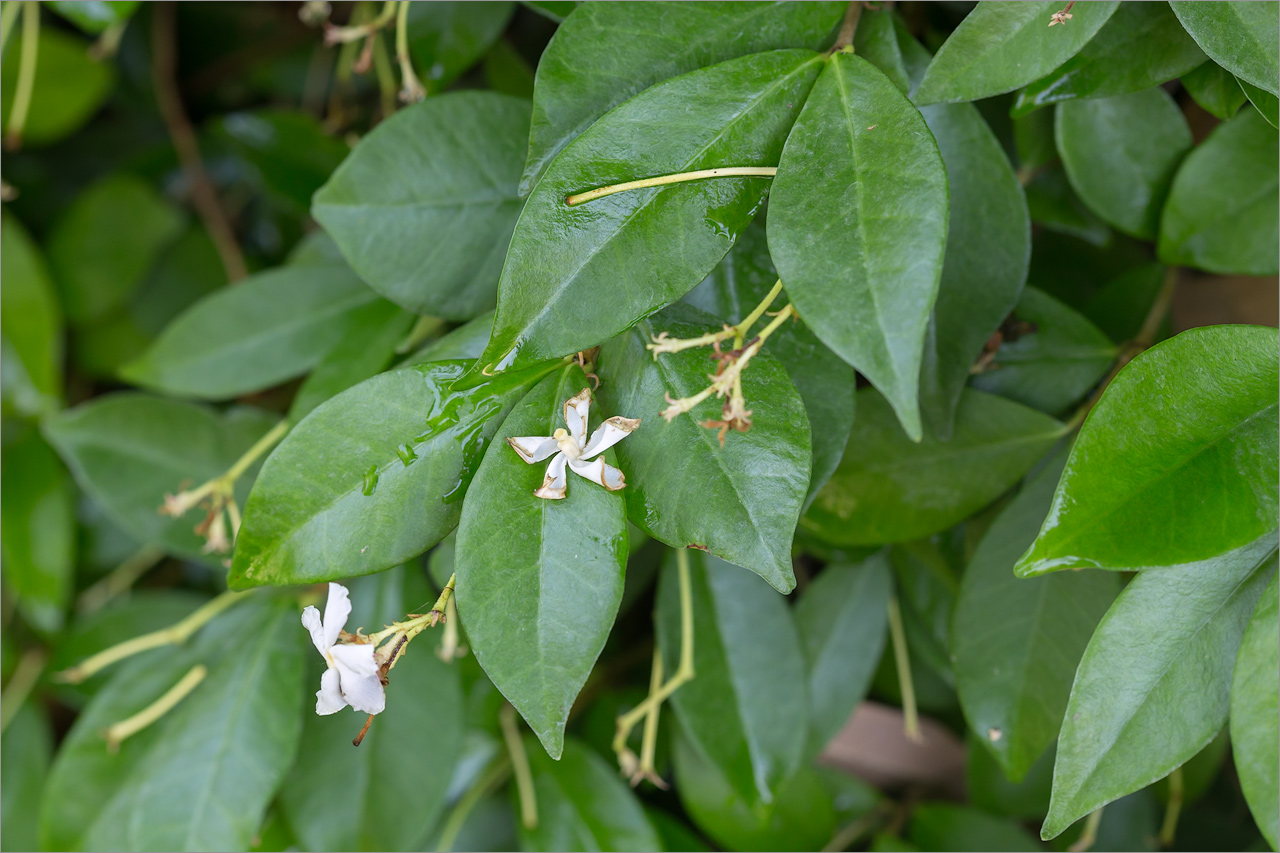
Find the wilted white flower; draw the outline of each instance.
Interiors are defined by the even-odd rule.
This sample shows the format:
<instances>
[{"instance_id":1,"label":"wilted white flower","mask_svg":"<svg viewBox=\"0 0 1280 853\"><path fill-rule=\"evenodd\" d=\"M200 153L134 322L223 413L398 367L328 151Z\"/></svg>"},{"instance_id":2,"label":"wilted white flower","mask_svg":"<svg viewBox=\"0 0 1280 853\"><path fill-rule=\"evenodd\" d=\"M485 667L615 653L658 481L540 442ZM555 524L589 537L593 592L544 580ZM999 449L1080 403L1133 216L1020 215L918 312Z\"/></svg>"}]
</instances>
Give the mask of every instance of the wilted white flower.
<instances>
[{"instance_id":1,"label":"wilted white flower","mask_svg":"<svg viewBox=\"0 0 1280 853\"><path fill-rule=\"evenodd\" d=\"M349 705L356 710L368 714L379 714L385 708L385 692L379 677L374 644L338 644L338 639L351 612L348 589L339 584L330 582L328 599L323 620L315 607L307 605L302 614L301 623L310 633L313 643L328 665L317 694L316 713L322 715L332 714Z\"/></svg>"},{"instance_id":2,"label":"wilted white flower","mask_svg":"<svg viewBox=\"0 0 1280 853\"><path fill-rule=\"evenodd\" d=\"M557 428L551 437L510 437L506 440L525 462L532 464L551 458L543 485L533 493L543 499L562 499L566 497L567 483L566 466L581 476L616 492L625 486L624 474L597 456L624 438L638 427L642 420L614 416L606 420L587 438L588 415L591 393L586 389L564 403L564 417L569 429Z\"/></svg>"}]
</instances>

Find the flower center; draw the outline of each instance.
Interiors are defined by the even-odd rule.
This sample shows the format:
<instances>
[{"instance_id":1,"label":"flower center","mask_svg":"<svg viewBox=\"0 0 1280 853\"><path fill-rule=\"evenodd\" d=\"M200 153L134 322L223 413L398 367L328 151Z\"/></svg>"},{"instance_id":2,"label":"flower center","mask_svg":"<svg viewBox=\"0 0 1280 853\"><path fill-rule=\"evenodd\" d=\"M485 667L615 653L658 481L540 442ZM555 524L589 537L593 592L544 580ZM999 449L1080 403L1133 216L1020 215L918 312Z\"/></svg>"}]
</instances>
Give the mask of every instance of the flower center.
<instances>
[{"instance_id":1,"label":"flower center","mask_svg":"<svg viewBox=\"0 0 1280 853\"><path fill-rule=\"evenodd\" d=\"M559 449L562 452L571 460L576 460L580 458L583 449L564 428L560 428L555 430L552 436L556 441Z\"/></svg>"}]
</instances>

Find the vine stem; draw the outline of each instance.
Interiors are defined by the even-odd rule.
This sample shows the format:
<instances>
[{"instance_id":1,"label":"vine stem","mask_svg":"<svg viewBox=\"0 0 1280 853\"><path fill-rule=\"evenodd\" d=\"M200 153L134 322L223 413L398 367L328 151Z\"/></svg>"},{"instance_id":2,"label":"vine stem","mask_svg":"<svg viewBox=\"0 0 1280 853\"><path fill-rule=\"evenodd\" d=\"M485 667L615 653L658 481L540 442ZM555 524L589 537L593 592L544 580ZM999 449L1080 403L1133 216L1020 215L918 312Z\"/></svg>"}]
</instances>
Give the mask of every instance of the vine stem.
<instances>
[{"instance_id":1,"label":"vine stem","mask_svg":"<svg viewBox=\"0 0 1280 853\"><path fill-rule=\"evenodd\" d=\"M162 560L165 555L163 550L153 545L146 545L123 561L105 577L98 581L81 593L76 602L77 612L83 616L98 610L114 598L130 588L149 570Z\"/></svg>"},{"instance_id":2,"label":"vine stem","mask_svg":"<svg viewBox=\"0 0 1280 853\"><path fill-rule=\"evenodd\" d=\"M904 731L908 739L917 743L924 742L919 727L918 714L908 651L898 598L896 595L890 598L888 605L888 617L891 640L896 668L903 701Z\"/></svg>"},{"instance_id":3,"label":"vine stem","mask_svg":"<svg viewBox=\"0 0 1280 853\"><path fill-rule=\"evenodd\" d=\"M136 714L106 728L103 733L110 752L115 753L123 741L154 723L171 710L197 687L209 673L207 667L202 664L196 664L179 681L157 700Z\"/></svg>"},{"instance_id":4,"label":"vine stem","mask_svg":"<svg viewBox=\"0 0 1280 853\"><path fill-rule=\"evenodd\" d=\"M1103 813L1104 808L1100 807L1089 814L1078 840L1067 848L1070 853L1083 853L1091 848L1096 841L1097 833Z\"/></svg>"},{"instance_id":5,"label":"vine stem","mask_svg":"<svg viewBox=\"0 0 1280 853\"><path fill-rule=\"evenodd\" d=\"M847 47L852 45L864 3L859 0L850 0L845 15L841 28L834 44L828 53L833 54L842 50Z\"/></svg>"},{"instance_id":6,"label":"vine stem","mask_svg":"<svg viewBox=\"0 0 1280 853\"><path fill-rule=\"evenodd\" d=\"M23 21L23 29L19 70L6 137L6 147L11 150L20 148L27 116L32 99L37 65L40 23L39 16L39 3L34 0L25 0L22 7Z\"/></svg>"},{"instance_id":7,"label":"vine stem","mask_svg":"<svg viewBox=\"0 0 1280 853\"><path fill-rule=\"evenodd\" d=\"M565 200L566 206L574 206L617 193L633 190L707 179L729 177L775 177L778 167L720 167L659 176L605 186L568 196Z\"/></svg>"},{"instance_id":8,"label":"vine stem","mask_svg":"<svg viewBox=\"0 0 1280 853\"><path fill-rule=\"evenodd\" d=\"M45 665L46 655L42 649L30 649L21 657L0 698L0 734L5 730L22 706L36 685Z\"/></svg>"},{"instance_id":9,"label":"vine stem","mask_svg":"<svg viewBox=\"0 0 1280 853\"><path fill-rule=\"evenodd\" d=\"M1163 847L1170 847L1175 840L1176 832L1184 797L1184 781L1182 767L1177 767L1168 775L1169 787L1169 795L1166 811L1159 835L1159 839Z\"/></svg>"},{"instance_id":10,"label":"vine stem","mask_svg":"<svg viewBox=\"0 0 1280 853\"><path fill-rule=\"evenodd\" d=\"M508 751L516 782L521 814L521 822L525 829L537 828L538 822L538 814L536 796L529 761L517 727L514 707L508 703L504 705L499 715L503 735Z\"/></svg>"},{"instance_id":11,"label":"vine stem","mask_svg":"<svg viewBox=\"0 0 1280 853\"><path fill-rule=\"evenodd\" d=\"M487 771L485 775L462 796L449 814L439 836L435 849L447 853L451 850L470 813L478 802L498 788L512 773L511 762L504 756Z\"/></svg>"},{"instance_id":12,"label":"vine stem","mask_svg":"<svg viewBox=\"0 0 1280 853\"><path fill-rule=\"evenodd\" d=\"M21 2L5 2L0 7L0 52L6 47L19 13L23 7Z\"/></svg>"},{"instance_id":13,"label":"vine stem","mask_svg":"<svg viewBox=\"0 0 1280 853\"><path fill-rule=\"evenodd\" d=\"M402 87L400 93L401 100L407 103L419 101L425 98L427 94L425 88L414 72L408 48L408 23L407 18L410 5L409 0L400 0L397 14L395 39L397 61L400 69Z\"/></svg>"}]
</instances>

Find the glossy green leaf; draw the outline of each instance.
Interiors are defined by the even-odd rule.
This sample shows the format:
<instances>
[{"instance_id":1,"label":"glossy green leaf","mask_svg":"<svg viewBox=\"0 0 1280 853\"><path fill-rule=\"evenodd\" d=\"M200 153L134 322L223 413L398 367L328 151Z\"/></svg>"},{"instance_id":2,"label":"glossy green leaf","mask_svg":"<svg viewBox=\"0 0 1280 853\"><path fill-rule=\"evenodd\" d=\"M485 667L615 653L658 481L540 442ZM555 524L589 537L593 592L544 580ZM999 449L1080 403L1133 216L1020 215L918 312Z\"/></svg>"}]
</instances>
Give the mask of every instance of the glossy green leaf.
<instances>
[{"instance_id":1,"label":"glossy green leaf","mask_svg":"<svg viewBox=\"0 0 1280 853\"><path fill-rule=\"evenodd\" d=\"M466 320L492 307L506 248L522 205L516 193L529 117L528 101L494 93L471 91L438 96L400 111L370 132L316 194L311 213L333 237L353 269L378 293L413 312Z\"/></svg>"},{"instance_id":2,"label":"glossy green leaf","mask_svg":"<svg viewBox=\"0 0 1280 853\"><path fill-rule=\"evenodd\" d=\"M888 552L901 614L906 642L913 664L922 664L952 693L955 680L950 652L951 640L951 618L958 589L957 571L949 557L933 540L921 540L892 547Z\"/></svg>"},{"instance_id":3,"label":"glossy green leaf","mask_svg":"<svg viewBox=\"0 0 1280 853\"><path fill-rule=\"evenodd\" d=\"M1190 72L1205 61L1205 55L1186 32L1166 2L1131 2L1122 4L1092 39L1073 57L1052 72L1020 91L1012 109L1015 116L1061 101L1078 98L1101 98L1137 92L1161 84Z\"/></svg>"},{"instance_id":4,"label":"glossy green leaf","mask_svg":"<svg viewBox=\"0 0 1280 853\"><path fill-rule=\"evenodd\" d=\"M973 387L1000 395L1053 415L1060 415L1083 398L1108 371L1120 350L1085 317L1035 288L1027 287L1014 310L1014 317L994 358L984 370L973 377Z\"/></svg>"},{"instance_id":5,"label":"glossy green leaf","mask_svg":"<svg viewBox=\"0 0 1280 853\"><path fill-rule=\"evenodd\" d=\"M61 396L62 336L62 315L44 259L35 243L17 219L6 211L0 226L0 261L4 285L0 292L0 334L3 350L0 366L3 372L0 388L6 413L11 409L21 416L33 417L55 409Z\"/></svg>"},{"instance_id":6,"label":"glossy green leaf","mask_svg":"<svg viewBox=\"0 0 1280 853\"><path fill-rule=\"evenodd\" d=\"M902 433L887 402L876 391L867 388L858 394L859 415L840 466L801 522L803 527L828 543L840 545L868 545L917 539L945 529L984 507L1016 482L1062 436L1062 426L1055 420L1019 404L969 389L961 397L952 438L945 443L928 436L922 443L912 443Z\"/></svg>"},{"instance_id":7,"label":"glossy green leaf","mask_svg":"<svg viewBox=\"0 0 1280 853\"><path fill-rule=\"evenodd\" d=\"M914 99L921 104L975 100L1011 91L1049 73L1081 50L1108 20L1121 3L1115 2L1078 3L1070 10L1072 18L1060 26L1049 26L1053 15L1064 10L1065 4L1056 0L1048 2L998 2L990 0L978 4L940 47L926 72Z\"/></svg>"},{"instance_id":8,"label":"glossy green leaf","mask_svg":"<svg viewBox=\"0 0 1280 853\"><path fill-rule=\"evenodd\" d=\"M772 192L768 223L770 250L789 294L802 318L825 344L856 368L890 399L906 432L918 441L921 429L917 391L929 316L937 293L947 235L947 176L935 141L920 114L884 74L862 58L843 53L832 56L787 141Z\"/></svg>"},{"instance_id":9,"label":"glossy green leaf","mask_svg":"<svg viewBox=\"0 0 1280 853\"><path fill-rule=\"evenodd\" d=\"M89 42L51 26L42 26L39 33L35 75L30 108L21 139L26 147L54 142L79 130L103 104L115 83L114 64L108 61L95 61L88 56ZM6 46L0 71L0 121L7 129L17 83L22 47L20 34L22 27L15 26L13 37Z\"/></svg>"},{"instance_id":10,"label":"glossy green leaf","mask_svg":"<svg viewBox=\"0 0 1280 853\"><path fill-rule=\"evenodd\" d=\"M50 0L45 5L61 16L73 22L84 32L95 35L100 34L112 26L126 23L138 9L139 2L126 0Z\"/></svg>"},{"instance_id":11,"label":"glossy green leaf","mask_svg":"<svg viewBox=\"0 0 1280 853\"><path fill-rule=\"evenodd\" d=\"M1268 123L1274 128L1280 128L1280 98L1273 94L1262 90L1243 80L1237 80L1250 101Z\"/></svg>"},{"instance_id":12,"label":"glossy green leaf","mask_svg":"<svg viewBox=\"0 0 1280 853\"><path fill-rule=\"evenodd\" d=\"M349 270L342 267L284 267L256 275L204 298L171 322L144 355L122 368L121 375L133 383L168 394L206 399L227 399L270 387L311 370L345 334L355 312L378 301L377 295Z\"/></svg>"},{"instance_id":13,"label":"glossy green leaf","mask_svg":"<svg viewBox=\"0 0 1280 853\"><path fill-rule=\"evenodd\" d=\"M26 428L18 438L5 437L0 468L0 489L5 497L0 506L0 547L7 590L16 598L19 609L29 622L41 631L53 631L61 627L65 610L73 591L76 541L75 491L69 475L56 454L33 428Z\"/></svg>"},{"instance_id":14,"label":"glossy green leaf","mask_svg":"<svg viewBox=\"0 0 1280 853\"><path fill-rule=\"evenodd\" d=\"M1209 4L1189 2L1170 2L1171 7L1185 28L1210 58L1237 77L1273 94L1280 94L1280 58L1275 47L1280 40L1280 10L1275 3L1226 2Z\"/></svg>"},{"instance_id":15,"label":"glossy green leaf","mask_svg":"<svg viewBox=\"0 0 1280 853\"><path fill-rule=\"evenodd\" d=\"M567 470L567 497L559 501L534 496L547 474L548 462L527 464L505 439L518 436L550 436L564 426L564 403L590 384L580 369L572 366L548 376L512 410L478 468L462 512L456 547L457 601L473 651L489 678L526 720L550 756L560 759L568 713L607 639L621 600L627 551L626 511L622 496ZM599 405L592 405L589 414L588 435L604 420Z\"/></svg>"},{"instance_id":16,"label":"glossy green leaf","mask_svg":"<svg viewBox=\"0 0 1280 853\"><path fill-rule=\"evenodd\" d=\"M390 673L386 710L378 716L358 749L350 745L364 715L346 711L329 716L314 715L308 702L297 760L281 788L280 801L289 824L307 850L418 850L444 805L446 788L463 747L463 698L457 666L444 665L431 650L431 636L422 636ZM373 631L417 607L432 594L420 572L397 568L374 577L357 579L350 584L353 610L347 624ZM416 743L430 746L422 753L406 761L406 750ZM323 662L314 655L310 675L318 680Z\"/></svg>"},{"instance_id":17,"label":"glossy green leaf","mask_svg":"<svg viewBox=\"0 0 1280 853\"><path fill-rule=\"evenodd\" d=\"M522 367L592 347L687 293L719 263L762 203L770 182L764 178L718 178L622 192L569 207L568 195L639 178L724 166L776 166L786 136L823 64L823 58L806 50L757 53L662 82L608 113L566 147L535 186L517 223L499 286L499 305L490 342L480 362L490 372Z\"/></svg>"},{"instance_id":18,"label":"glossy green leaf","mask_svg":"<svg viewBox=\"0 0 1280 853\"><path fill-rule=\"evenodd\" d=\"M463 496L492 436L522 391L518 377L456 393L448 388L462 373L466 363L449 361L394 370L372 377L321 404L299 423L267 459L247 503L228 582L236 586L312 583L374 573L405 562L435 544L458 524Z\"/></svg>"},{"instance_id":19,"label":"glossy green leaf","mask_svg":"<svg viewBox=\"0 0 1280 853\"><path fill-rule=\"evenodd\" d=\"M744 569L689 549L694 629L694 678L679 689L670 700L685 736L719 771L726 786L748 804L776 802L784 783L803 762L807 713L805 653L784 599ZM656 633L667 673L676 671L680 652L680 598L674 553L663 567L657 595Z\"/></svg>"},{"instance_id":20,"label":"glossy green leaf","mask_svg":"<svg viewBox=\"0 0 1280 853\"><path fill-rule=\"evenodd\" d=\"M488 341L494 313L490 311L449 332L416 352L408 358L408 363L418 364L432 361L458 359L473 360L479 357Z\"/></svg>"},{"instance_id":21,"label":"glossy green leaf","mask_svg":"<svg viewBox=\"0 0 1280 853\"><path fill-rule=\"evenodd\" d=\"M1213 61L1207 61L1181 77L1181 82L1196 103L1212 115L1225 121L1233 117L1247 99L1235 77Z\"/></svg>"},{"instance_id":22,"label":"glossy green leaf","mask_svg":"<svg viewBox=\"0 0 1280 853\"><path fill-rule=\"evenodd\" d=\"M1106 246L1112 238L1112 231L1086 207L1072 189L1061 165L1046 168L1033 178L1025 188L1028 209L1033 222L1053 231L1079 239L1098 247Z\"/></svg>"},{"instance_id":23,"label":"glossy green leaf","mask_svg":"<svg viewBox=\"0 0 1280 853\"><path fill-rule=\"evenodd\" d=\"M272 196L289 204L301 214L310 207L313 194L323 185L349 152L347 143L326 134L319 121L310 114L297 110L266 109L229 113L217 123L217 132L229 138L231 148L257 169L258 178Z\"/></svg>"},{"instance_id":24,"label":"glossy green leaf","mask_svg":"<svg viewBox=\"0 0 1280 853\"><path fill-rule=\"evenodd\" d=\"M707 386L711 365L706 350L693 349L654 356L644 346L662 331L674 338L693 338L718 327L714 319L691 307L677 304L606 344L599 355L600 401L607 414L643 418L644 425L614 448L628 483L623 493L631 521L655 538L674 547L694 546L755 572L780 591L789 592L795 584L791 561L791 542L807 491L811 459L808 421L803 403L785 369L762 350L743 373L743 389L754 421L748 433L728 433L722 449L713 430L700 424L721 416L721 402L712 397L668 423L660 417L666 395L673 399L695 395Z\"/></svg>"},{"instance_id":25,"label":"glossy green leaf","mask_svg":"<svg viewBox=\"0 0 1280 853\"><path fill-rule=\"evenodd\" d=\"M1180 109L1171 96L1158 87L1115 97L1068 101L1057 107L1056 138L1067 176L1082 200L1104 220L1125 232L1143 239L1155 239L1160 222L1161 210L1178 165L1192 144L1191 132Z\"/></svg>"},{"instance_id":26,"label":"glossy green leaf","mask_svg":"<svg viewBox=\"0 0 1280 853\"><path fill-rule=\"evenodd\" d=\"M1033 170L1048 166L1058 158L1054 136L1054 110L1038 110L1031 113L1011 119L1014 135L1016 152L1020 169ZM1029 170L1022 174L1030 174Z\"/></svg>"},{"instance_id":27,"label":"glossy green leaf","mask_svg":"<svg viewBox=\"0 0 1280 853\"><path fill-rule=\"evenodd\" d=\"M855 372L829 349L802 323L789 323L778 329L768 340L767 352L783 364L801 396L809 419L813 459L806 501L811 500L838 465L854 418L854 395L856 380ZM731 324L739 323L768 293L779 278L769 256L765 229L754 222L741 236L725 259L704 282L688 294L684 301L702 309Z\"/></svg>"},{"instance_id":28,"label":"glossy green leaf","mask_svg":"<svg viewBox=\"0 0 1280 853\"><path fill-rule=\"evenodd\" d=\"M484 59L483 71L486 82L491 89L501 93L531 100L534 93L534 69L521 53L506 39L499 38L493 45Z\"/></svg>"},{"instance_id":29,"label":"glossy green leaf","mask_svg":"<svg viewBox=\"0 0 1280 853\"><path fill-rule=\"evenodd\" d=\"M976 807L992 813L1024 820L1042 820L1048 809L1051 793L1053 767L1056 751L1051 748L1043 752L1017 782L1009 781L1004 768L980 741L986 740L971 731L967 737L965 782L970 802Z\"/></svg>"},{"instance_id":30,"label":"glossy green leaf","mask_svg":"<svg viewBox=\"0 0 1280 853\"><path fill-rule=\"evenodd\" d=\"M1052 838L1094 809L1160 779L1198 753L1227 722L1229 689L1237 650L1256 602L1276 571L1276 536L1271 532L1251 544L1207 560L1145 571L1131 582L1109 610L1090 641L1076 675L1059 740L1051 807L1041 831L1042 838Z\"/></svg>"},{"instance_id":31,"label":"glossy green leaf","mask_svg":"<svg viewBox=\"0 0 1280 853\"><path fill-rule=\"evenodd\" d=\"M858 564L831 562L804 591L796 605L794 615L806 657L809 705L808 753L817 754L846 723L854 707L864 698L885 644L888 602L892 592L892 580L884 554L878 554Z\"/></svg>"},{"instance_id":32,"label":"glossy green leaf","mask_svg":"<svg viewBox=\"0 0 1280 853\"><path fill-rule=\"evenodd\" d=\"M407 36L409 52L418 74L430 93L438 92L465 71L481 57L504 30L515 6L513 2L432 2L409 7Z\"/></svg>"},{"instance_id":33,"label":"glossy green leaf","mask_svg":"<svg viewBox=\"0 0 1280 853\"><path fill-rule=\"evenodd\" d=\"M72 204L54 227L47 244L48 258L67 318L74 325L85 325L98 320L127 302L138 289L161 249L182 231L182 215L142 180L131 175L119 174L102 179L85 190Z\"/></svg>"},{"instance_id":34,"label":"glossy green leaf","mask_svg":"<svg viewBox=\"0 0 1280 853\"><path fill-rule=\"evenodd\" d=\"M1071 680L1091 634L1119 591L1119 578L1106 572L1060 573L1045 578L1019 579L1012 573L1013 564L1034 538L1047 511L1066 456L1060 453L1028 482L987 531L963 574L952 626L952 654L957 690L971 730L1014 782L1022 779L1056 738L1068 700Z\"/></svg>"},{"instance_id":35,"label":"glossy green leaf","mask_svg":"<svg viewBox=\"0 0 1280 853\"><path fill-rule=\"evenodd\" d=\"M529 851L650 851L662 849L661 841L637 798L609 765L583 743L570 739L564 743L563 757L558 761L552 760L530 740L527 748L538 810L538 824L534 828L520 827L521 849Z\"/></svg>"},{"instance_id":36,"label":"glossy green leaf","mask_svg":"<svg viewBox=\"0 0 1280 853\"><path fill-rule=\"evenodd\" d=\"M1213 272L1274 276L1280 267L1276 249L1279 217L1277 210L1280 152L1277 133L1256 111L1247 110L1214 130L1184 161L1175 178L1161 221L1158 255L1164 263L1190 265Z\"/></svg>"},{"instance_id":37,"label":"glossy green leaf","mask_svg":"<svg viewBox=\"0 0 1280 853\"><path fill-rule=\"evenodd\" d=\"M906 94L918 80L909 79L903 47L900 42L894 14L890 9L882 8L873 9L864 7L859 17L854 40L854 53L865 59L885 74L900 91ZM927 52L912 39L912 44L917 47L916 55L923 54L923 62L926 66L930 58Z\"/></svg>"},{"instance_id":38,"label":"glossy green leaf","mask_svg":"<svg viewBox=\"0 0 1280 853\"><path fill-rule=\"evenodd\" d=\"M139 541L156 544L173 554L202 559L205 540L192 530L202 519L196 511L177 519L158 514L165 496L222 475L273 426L274 417L251 407L235 407L220 413L209 408L138 393L117 393L103 396L52 417L44 423L45 435L75 476L80 487L102 507L109 517ZM237 483L236 496L243 506L256 465Z\"/></svg>"},{"instance_id":39,"label":"glossy green leaf","mask_svg":"<svg viewBox=\"0 0 1280 853\"><path fill-rule=\"evenodd\" d=\"M0 746L0 821L4 829L0 847L4 851L29 851L38 849L38 817L53 748L53 734L48 720L36 702L27 702L14 716L6 728Z\"/></svg>"},{"instance_id":40,"label":"glossy green leaf","mask_svg":"<svg viewBox=\"0 0 1280 853\"><path fill-rule=\"evenodd\" d=\"M1280 751L1280 710L1278 706L1280 662L1280 629L1277 579L1274 575L1263 593L1243 637L1235 665L1231 688L1230 725L1234 759L1241 786L1257 823L1273 850L1280 842L1280 797L1276 762L1271 759Z\"/></svg>"},{"instance_id":41,"label":"glossy green leaf","mask_svg":"<svg viewBox=\"0 0 1280 853\"><path fill-rule=\"evenodd\" d=\"M908 839L921 850L986 851L1036 851L1042 849L1035 839L1013 821L1003 819L974 808L939 802L918 805L913 811L907 834Z\"/></svg>"},{"instance_id":42,"label":"glossy green leaf","mask_svg":"<svg viewBox=\"0 0 1280 853\"><path fill-rule=\"evenodd\" d=\"M192 646L126 665L84 711L63 743L51 771L41 816L42 843L46 849L247 849L294 757L301 728L303 648L307 634L299 628L297 605L279 601L242 604L207 627ZM167 715L123 743L115 754L107 750L100 730L143 709L174 685L196 662L207 664L208 676Z\"/></svg>"},{"instance_id":43,"label":"glossy green leaf","mask_svg":"<svg viewBox=\"0 0 1280 853\"><path fill-rule=\"evenodd\" d=\"M826 48L845 8L834 2L582 3L557 30L538 63L528 155L520 190L526 196L558 153L608 111L642 91L669 78L749 54L786 48Z\"/></svg>"},{"instance_id":44,"label":"glossy green leaf","mask_svg":"<svg viewBox=\"0 0 1280 853\"><path fill-rule=\"evenodd\" d=\"M1016 571L1022 577L1069 568L1132 569L1190 563L1242 546L1277 528L1277 363L1277 334L1274 329L1248 326L1217 326L1189 330L1137 356L1112 382L1082 427L1038 539L1019 561Z\"/></svg>"}]
</instances>

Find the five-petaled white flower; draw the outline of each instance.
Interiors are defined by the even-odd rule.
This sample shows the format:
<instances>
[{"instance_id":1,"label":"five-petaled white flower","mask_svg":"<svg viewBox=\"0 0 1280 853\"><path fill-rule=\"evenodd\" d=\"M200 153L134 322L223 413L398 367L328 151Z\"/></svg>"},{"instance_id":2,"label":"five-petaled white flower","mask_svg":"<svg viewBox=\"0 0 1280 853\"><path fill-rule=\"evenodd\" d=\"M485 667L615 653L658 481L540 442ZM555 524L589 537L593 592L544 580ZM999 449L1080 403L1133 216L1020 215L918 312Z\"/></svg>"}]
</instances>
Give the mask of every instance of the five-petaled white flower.
<instances>
[{"instance_id":1,"label":"five-petaled white flower","mask_svg":"<svg viewBox=\"0 0 1280 853\"><path fill-rule=\"evenodd\" d=\"M314 645L325 659L328 667L322 678L321 688L317 693L316 714L327 715L335 713L348 705L358 711L369 714L379 714L385 708L385 692L378 673L379 665L375 658L374 644L338 644L337 641L351 612L348 589L338 583L330 583L328 599L323 620L315 607L307 605L302 614L301 623L310 633Z\"/></svg>"},{"instance_id":2,"label":"five-petaled white flower","mask_svg":"<svg viewBox=\"0 0 1280 853\"><path fill-rule=\"evenodd\" d=\"M562 499L566 497L567 483L566 466L581 476L616 492L625 486L624 474L597 456L624 438L638 427L642 420L616 416L606 420L587 438L588 414L590 403L590 391L585 389L564 403L564 418L569 430L557 428L551 437L508 437L507 441L526 463L536 463L551 457L543 484L534 493L537 497L547 499Z\"/></svg>"}]
</instances>

